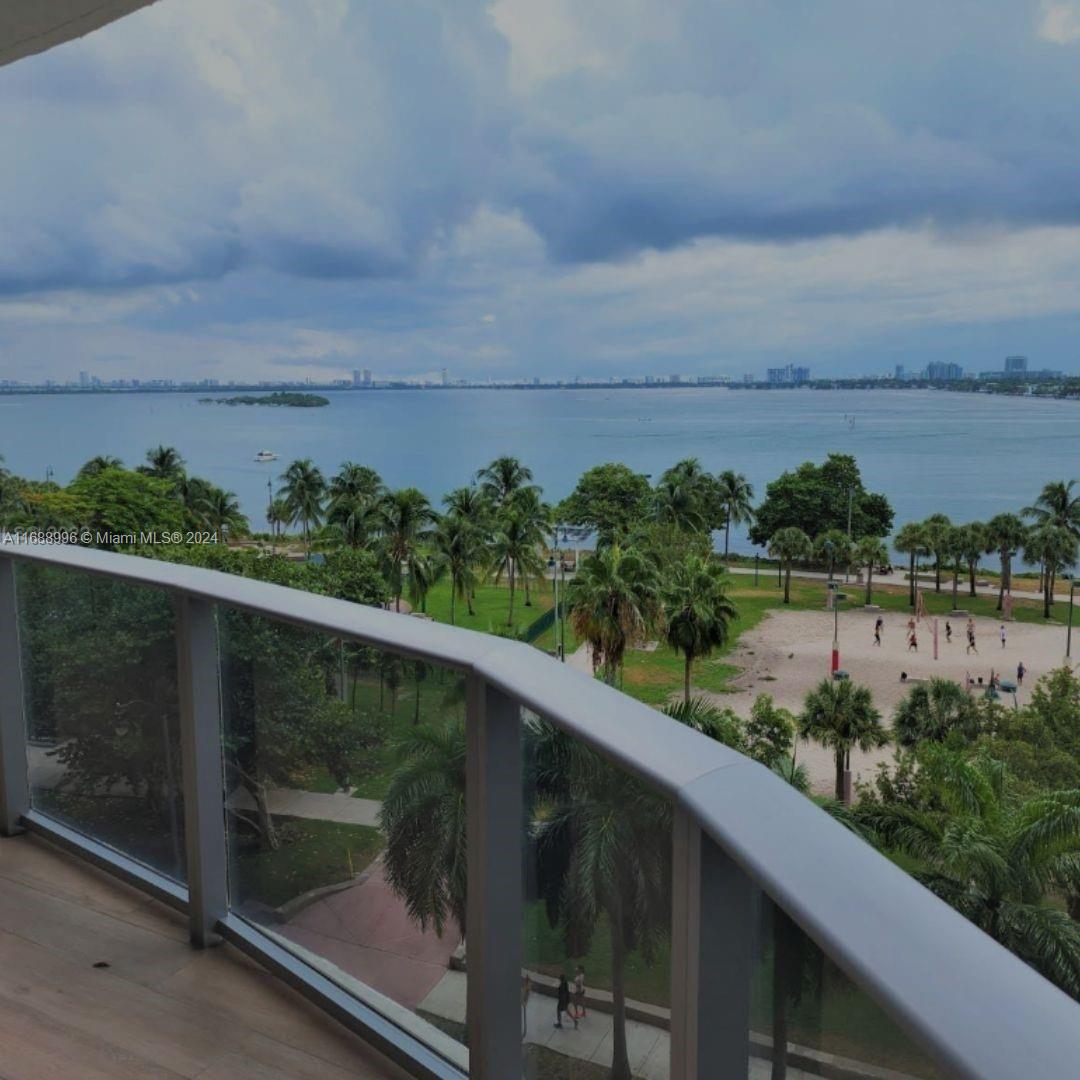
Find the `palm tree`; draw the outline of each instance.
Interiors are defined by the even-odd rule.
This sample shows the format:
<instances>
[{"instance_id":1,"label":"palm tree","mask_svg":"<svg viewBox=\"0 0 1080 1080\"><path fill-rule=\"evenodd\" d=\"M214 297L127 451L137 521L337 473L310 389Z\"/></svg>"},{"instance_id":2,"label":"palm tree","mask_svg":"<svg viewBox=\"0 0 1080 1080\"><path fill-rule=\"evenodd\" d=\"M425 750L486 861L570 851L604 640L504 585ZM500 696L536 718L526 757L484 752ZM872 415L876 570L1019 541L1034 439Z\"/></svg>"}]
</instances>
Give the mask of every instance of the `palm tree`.
<instances>
[{"instance_id":1,"label":"palm tree","mask_svg":"<svg viewBox=\"0 0 1080 1080\"><path fill-rule=\"evenodd\" d=\"M406 560L405 567L409 600L415 610L426 613L426 602L429 592L441 578L445 570L442 561L416 546Z\"/></svg>"},{"instance_id":2,"label":"palm tree","mask_svg":"<svg viewBox=\"0 0 1080 1080\"><path fill-rule=\"evenodd\" d=\"M860 539L855 545L853 553L853 560L856 566L865 568L866 574L865 605L872 605L872 585L874 569L888 562L889 554L888 549L880 538L867 536Z\"/></svg>"},{"instance_id":3,"label":"palm tree","mask_svg":"<svg viewBox=\"0 0 1080 1080\"><path fill-rule=\"evenodd\" d=\"M530 469L520 463L519 459L509 456L501 456L476 473L476 479L480 482L483 493L497 506L505 506L518 491L531 485L533 475Z\"/></svg>"},{"instance_id":4,"label":"palm tree","mask_svg":"<svg viewBox=\"0 0 1080 1080\"><path fill-rule=\"evenodd\" d=\"M899 803L869 804L859 808L858 818L870 828L885 851L898 853L916 861L915 877L971 921L1074 998L1080 998L1080 925L1049 902L1056 892L1075 893L1080 886L1080 791L1052 791L1023 800L1009 789L1007 768L984 753L971 757L942 746L928 745L919 752L920 780L934 796L918 807Z\"/></svg>"},{"instance_id":5,"label":"palm tree","mask_svg":"<svg viewBox=\"0 0 1080 1080\"><path fill-rule=\"evenodd\" d=\"M541 802L533 816L532 832L537 844L539 884L552 922L562 926L569 955L586 954L603 915L609 937L612 1004L612 1049L611 1080L631 1080L626 1027L626 970L628 957L635 951L647 964L653 961L658 944L670 930L672 804L621 769L615 768L582 743L540 723L535 725L536 786Z\"/></svg>"},{"instance_id":6,"label":"palm tree","mask_svg":"<svg viewBox=\"0 0 1080 1080\"><path fill-rule=\"evenodd\" d=\"M335 536L349 548L366 548L378 533L382 523L380 502L368 495L343 493L332 498L327 508L327 533Z\"/></svg>"},{"instance_id":7,"label":"palm tree","mask_svg":"<svg viewBox=\"0 0 1080 1080\"><path fill-rule=\"evenodd\" d=\"M328 495L331 502L344 498L354 499L361 498L371 501L379 499L385 492L385 487L379 474L372 468L350 461L342 462L340 469L331 479L328 490Z\"/></svg>"},{"instance_id":8,"label":"palm tree","mask_svg":"<svg viewBox=\"0 0 1080 1080\"><path fill-rule=\"evenodd\" d=\"M425 930L430 922L440 937L447 923L454 922L461 937L465 935L467 894L465 769L466 749L465 725L459 720L438 729L423 725L408 728L398 741L399 765L393 775L379 813L380 826L386 838L384 868L388 885L404 902L410 917Z\"/></svg>"},{"instance_id":9,"label":"palm tree","mask_svg":"<svg viewBox=\"0 0 1080 1080\"><path fill-rule=\"evenodd\" d=\"M938 513L930 516L922 524L921 528L926 544L926 550L934 556L935 580L935 593L941 593L941 579L943 562L948 556L950 549L952 523L946 515Z\"/></svg>"},{"instance_id":10,"label":"palm tree","mask_svg":"<svg viewBox=\"0 0 1080 1080\"><path fill-rule=\"evenodd\" d=\"M469 615L474 615L471 599L478 578L477 569L482 561L483 550L479 531L470 520L457 514L447 514L439 520L432 537L433 549L449 575L451 587L450 610L451 623L456 625L456 601L459 597L467 602Z\"/></svg>"},{"instance_id":11,"label":"palm tree","mask_svg":"<svg viewBox=\"0 0 1080 1080\"><path fill-rule=\"evenodd\" d=\"M514 500L500 511L490 549L496 584L501 580L502 575L506 572L509 589L509 606L506 626L513 626L515 596L518 583L539 577L544 570L538 546L543 534L539 532L535 520L531 517L528 509Z\"/></svg>"},{"instance_id":12,"label":"palm tree","mask_svg":"<svg viewBox=\"0 0 1080 1080\"><path fill-rule=\"evenodd\" d=\"M167 480L178 480L184 471L185 462L179 451L172 447L160 445L146 452L146 465L138 467L137 471L146 475Z\"/></svg>"},{"instance_id":13,"label":"palm tree","mask_svg":"<svg viewBox=\"0 0 1080 1080\"><path fill-rule=\"evenodd\" d=\"M98 455L88 460L80 469L78 473L79 478L93 477L108 469L123 468L123 461L117 457L108 455Z\"/></svg>"},{"instance_id":14,"label":"palm tree","mask_svg":"<svg viewBox=\"0 0 1080 1080\"><path fill-rule=\"evenodd\" d=\"M566 592L571 624L576 635L590 645L593 669L603 668L605 681L613 685L627 648L641 639L659 623L662 612L659 578L654 561L635 549L613 544L585 558Z\"/></svg>"},{"instance_id":15,"label":"palm tree","mask_svg":"<svg viewBox=\"0 0 1080 1080\"><path fill-rule=\"evenodd\" d=\"M903 526L898 532L893 541L894 547L899 551L909 555L909 604L913 609L916 604L916 588L917 566L919 556L928 552L927 540L923 527L920 523L912 522Z\"/></svg>"},{"instance_id":16,"label":"palm tree","mask_svg":"<svg viewBox=\"0 0 1080 1080\"><path fill-rule=\"evenodd\" d=\"M399 612L408 566L426 539L436 516L426 497L418 489L409 487L391 492L382 499L379 511L383 545L382 561L385 578L390 585L395 601L395 609Z\"/></svg>"},{"instance_id":17,"label":"palm tree","mask_svg":"<svg viewBox=\"0 0 1080 1080\"><path fill-rule=\"evenodd\" d=\"M543 546L554 524L552 508L541 500L538 487L526 487L518 490L513 497L511 504L519 520L520 527L524 533L532 538L532 554L537 555L537 559L529 558L530 572L521 575L524 592L524 604L531 607L530 581L535 577L543 577L543 565L537 554Z\"/></svg>"},{"instance_id":18,"label":"palm tree","mask_svg":"<svg viewBox=\"0 0 1080 1080\"><path fill-rule=\"evenodd\" d=\"M208 492L203 508L204 517L208 529L218 532L224 540L236 534L242 534L248 531L249 525L248 520L241 510L235 494L212 485Z\"/></svg>"},{"instance_id":19,"label":"palm tree","mask_svg":"<svg viewBox=\"0 0 1080 1080\"><path fill-rule=\"evenodd\" d=\"M470 521L475 525L480 525L490 516L492 507L487 494L481 489L474 486L458 487L444 496L443 501L447 513Z\"/></svg>"},{"instance_id":20,"label":"palm tree","mask_svg":"<svg viewBox=\"0 0 1080 1080\"><path fill-rule=\"evenodd\" d=\"M790 586L792 565L794 561L809 558L813 546L808 536L798 527L789 526L779 530L771 537L769 544L769 554L779 559L784 569L784 604L790 603Z\"/></svg>"},{"instance_id":21,"label":"palm tree","mask_svg":"<svg viewBox=\"0 0 1080 1080\"><path fill-rule=\"evenodd\" d=\"M659 482L653 494L653 516L658 523L673 526L679 530L687 532L700 532L705 528L706 516L699 490L689 481L677 475L668 475Z\"/></svg>"},{"instance_id":22,"label":"palm tree","mask_svg":"<svg viewBox=\"0 0 1080 1080\"><path fill-rule=\"evenodd\" d=\"M845 532L835 529L831 529L819 535L813 542L813 556L827 564L829 581L833 580L836 566L850 566L853 549L852 542Z\"/></svg>"},{"instance_id":23,"label":"palm tree","mask_svg":"<svg viewBox=\"0 0 1080 1080\"><path fill-rule=\"evenodd\" d=\"M869 688L855 685L850 679L838 680L825 679L806 695L803 712L798 718L800 738L806 741L814 740L835 753L835 799L844 801L844 772L850 769L850 754L853 746L865 751L885 745L890 738L881 725L879 712L874 706Z\"/></svg>"},{"instance_id":24,"label":"palm tree","mask_svg":"<svg viewBox=\"0 0 1080 1080\"><path fill-rule=\"evenodd\" d=\"M724 517L724 558L726 562L729 557L729 546L731 525L750 524L754 517L752 502L754 495L753 488L744 475L730 470L724 470L717 476L719 501Z\"/></svg>"},{"instance_id":25,"label":"palm tree","mask_svg":"<svg viewBox=\"0 0 1080 1080\"><path fill-rule=\"evenodd\" d=\"M267 522L270 527L274 545L280 537L283 527L289 524L292 519L286 500L280 498L276 498L271 501L267 511Z\"/></svg>"},{"instance_id":26,"label":"palm tree","mask_svg":"<svg viewBox=\"0 0 1080 1080\"><path fill-rule=\"evenodd\" d=\"M969 597L977 597L977 573L979 561L986 550L989 542L987 526L979 522L972 522L959 527L958 546L960 555L966 565L969 582Z\"/></svg>"},{"instance_id":27,"label":"palm tree","mask_svg":"<svg viewBox=\"0 0 1080 1080\"><path fill-rule=\"evenodd\" d=\"M1023 509L1021 514L1032 519L1036 526L1051 525L1065 529L1080 540L1080 494L1072 495L1076 480L1047 483L1033 505Z\"/></svg>"},{"instance_id":28,"label":"palm tree","mask_svg":"<svg viewBox=\"0 0 1080 1080\"><path fill-rule=\"evenodd\" d=\"M958 610L958 599L959 577L963 567L964 547L963 526L950 526L943 539L945 546L943 554L951 560L952 568L952 610Z\"/></svg>"},{"instance_id":29,"label":"palm tree","mask_svg":"<svg viewBox=\"0 0 1080 1080\"><path fill-rule=\"evenodd\" d=\"M1024 549L1025 560L1038 563L1042 569L1042 582L1044 605L1044 618L1051 618L1057 573L1076 564L1078 541L1069 529L1046 521L1029 530Z\"/></svg>"},{"instance_id":30,"label":"palm tree","mask_svg":"<svg viewBox=\"0 0 1080 1080\"><path fill-rule=\"evenodd\" d=\"M667 641L674 651L684 656L684 702L690 703L691 672L694 661L726 643L730 622L737 617L737 609L728 595L727 575L722 564L690 553L672 568L671 578L663 596Z\"/></svg>"},{"instance_id":31,"label":"palm tree","mask_svg":"<svg viewBox=\"0 0 1080 1080\"><path fill-rule=\"evenodd\" d=\"M949 679L931 678L929 683L914 686L895 708L892 721L892 733L897 743L904 747L911 747L924 741L944 742L952 732L959 731L967 742L973 741L980 733L981 723L978 706L958 684Z\"/></svg>"},{"instance_id":32,"label":"palm tree","mask_svg":"<svg viewBox=\"0 0 1080 1080\"><path fill-rule=\"evenodd\" d=\"M323 501L326 489L326 483L320 469L309 459L299 459L292 462L280 478L284 483L277 494L285 499L290 522L300 521L302 527L306 548L309 554L311 549L310 538L311 527L321 524L323 517Z\"/></svg>"},{"instance_id":33,"label":"palm tree","mask_svg":"<svg viewBox=\"0 0 1080 1080\"><path fill-rule=\"evenodd\" d=\"M1025 544L1028 530L1017 514L1003 513L994 516L988 523L986 540L988 552L994 552L1000 557L1001 569L997 610L1002 611L1004 604L1004 597L1007 592L1011 593L1011 574L1012 560Z\"/></svg>"}]
</instances>

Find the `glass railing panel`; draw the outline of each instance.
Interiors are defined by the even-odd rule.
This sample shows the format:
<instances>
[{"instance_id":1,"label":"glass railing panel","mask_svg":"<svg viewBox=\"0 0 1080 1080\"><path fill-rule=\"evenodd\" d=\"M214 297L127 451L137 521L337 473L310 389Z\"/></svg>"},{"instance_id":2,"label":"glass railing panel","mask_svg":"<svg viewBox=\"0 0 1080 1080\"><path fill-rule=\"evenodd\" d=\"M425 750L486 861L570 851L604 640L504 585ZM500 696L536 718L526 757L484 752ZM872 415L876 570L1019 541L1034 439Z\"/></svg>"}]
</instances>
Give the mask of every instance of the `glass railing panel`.
<instances>
[{"instance_id":1,"label":"glass railing panel","mask_svg":"<svg viewBox=\"0 0 1080 1080\"><path fill-rule=\"evenodd\" d=\"M18 565L16 581L24 686L32 808L182 883L186 880L183 797L174 605L171 593L64 568Z\"/></svg>"},{"instance_id":2,"label":"glass railing panel","mask_svg":"<svg viewBox=\"0 0 1080 1080\"><path fill-rule=\"evenodd\" d=\"M230 908L280 941L295 954L459 1065L468 1060L463 1047L466 979L462 964L465 874L465 684L463 675L440 666L222 607L218 610L228 835Z\"/></svg>"},{"instance_id":3,"label":"glass railing panel","mask_svg":"<svg viewBox=\"0 0 1080 1080\"><path fill-rule=\"evenodd\" d=\"M951 1075L934 1063L867 993L854 984L837 966L778 906L765 896L761 904L751 1001L751 1077L776 1079L835 1076L941 1079Z\"/></svg>"},{"instance_id":4,"label":"glass railing panel","mask_svg":"<svg viewBox=\"0 0 1080 1080\"><path fill-rule=\"evenodd\" d=\"M523 933L522 1030L526 1076L532 1080L621 1077L666 1078L670 1073L672 804L549 723L526 711L523 715Z\"/></svg>"}]
</instances>

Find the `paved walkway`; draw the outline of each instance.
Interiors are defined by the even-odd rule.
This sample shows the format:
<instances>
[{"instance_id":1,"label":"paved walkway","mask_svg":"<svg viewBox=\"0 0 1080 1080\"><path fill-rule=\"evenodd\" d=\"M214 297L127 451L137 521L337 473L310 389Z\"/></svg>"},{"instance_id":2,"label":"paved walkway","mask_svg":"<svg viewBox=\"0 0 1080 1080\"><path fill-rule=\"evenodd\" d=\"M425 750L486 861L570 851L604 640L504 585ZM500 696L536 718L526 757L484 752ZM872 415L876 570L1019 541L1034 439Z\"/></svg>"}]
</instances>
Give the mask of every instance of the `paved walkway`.
<instances>
[{"instance_id":1,"label":"paved walkway","mask_svg":"<svg viewBox=\"0 0 1080 1080\"><path fill-rule=\"evenodd\" d=\"M377 827L381 803L376 800L356 798L343 792L329 793L318 793L295 789L271 789L268 793L268 807L271 814L373 827ZM252 797L246 789L238 788L230 798L229 805L234 808L253 811L255 805Z\"/></svg>"}]
</instances>

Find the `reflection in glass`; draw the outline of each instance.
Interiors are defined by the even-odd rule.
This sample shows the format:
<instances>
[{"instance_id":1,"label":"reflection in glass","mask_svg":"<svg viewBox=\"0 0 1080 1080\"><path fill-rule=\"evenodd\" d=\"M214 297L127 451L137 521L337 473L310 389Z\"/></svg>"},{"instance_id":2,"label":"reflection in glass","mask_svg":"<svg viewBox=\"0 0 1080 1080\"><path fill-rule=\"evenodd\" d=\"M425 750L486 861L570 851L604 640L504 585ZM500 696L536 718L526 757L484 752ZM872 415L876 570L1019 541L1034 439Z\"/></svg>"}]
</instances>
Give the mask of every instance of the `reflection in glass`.
<instances>
[{"instance_id":1,"label":"reflection in glass","mask_svg":"<svg viewBox=\"0 0 1080 1080\"><path fill-rule=\"evenodd\" d=\"M181 882L186 876L177 683L177 654L172 597L163 591L60 568L20 565L17 569L17 591L28 732L32 807Z\"/></svg>"},{"instance_id":2,"label":"reflection in glass","mask_svg":"<svg viewBox=\"0 0 1080 1080\"><path fill-rule=\"evenodd\" d=\"M465 698L463 677L442 667L238 611L219 609L231 906L243 916L274 935L305 960L424 1040L458 1065L468 1061L463 1047L466 977L462 969L465 892Z\"/></svg>"}]
</instances>

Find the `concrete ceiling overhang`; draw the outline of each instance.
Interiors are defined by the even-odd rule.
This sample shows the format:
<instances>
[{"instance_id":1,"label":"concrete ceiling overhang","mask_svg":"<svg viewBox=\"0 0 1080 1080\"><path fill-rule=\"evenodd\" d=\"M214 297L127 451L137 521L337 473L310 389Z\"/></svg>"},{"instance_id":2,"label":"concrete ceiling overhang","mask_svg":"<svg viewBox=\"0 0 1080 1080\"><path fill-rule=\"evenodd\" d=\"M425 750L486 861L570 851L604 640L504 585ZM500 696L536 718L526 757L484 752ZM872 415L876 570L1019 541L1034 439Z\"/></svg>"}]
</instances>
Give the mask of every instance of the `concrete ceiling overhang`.
<instances>
[{"instance_id":1,"label":"concrete ceiling overhang","mask_svg":"<svg viewBox=\"0 0 1080 1080\"><path fill-rule=\"evenodd\" d=\"M0 0L0 67L87 34L155 1L153 0Z\"/></svg>"}]
</instances>

